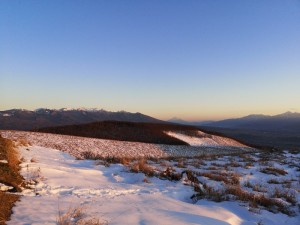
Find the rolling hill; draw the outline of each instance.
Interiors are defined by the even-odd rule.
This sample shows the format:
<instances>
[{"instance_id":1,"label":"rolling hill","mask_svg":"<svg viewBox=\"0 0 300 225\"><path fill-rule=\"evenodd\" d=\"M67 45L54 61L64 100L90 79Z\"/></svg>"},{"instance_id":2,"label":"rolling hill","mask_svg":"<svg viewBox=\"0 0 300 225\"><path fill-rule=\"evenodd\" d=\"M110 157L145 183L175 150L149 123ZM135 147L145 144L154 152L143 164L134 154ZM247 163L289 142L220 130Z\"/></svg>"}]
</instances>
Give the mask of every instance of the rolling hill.
<instances>
[{"instance_id":1,"label":"rolling hill","mask_svg":"<svg viewBox=\"0 0 300 225\"><path fill-rule=\"evenodd\" d=\"M188 145L186 142L170 136L165 133L165 131L171 131L190 132L197 131L197 128L188 126L171 124L145 123L139 123L119 121L99 121L101 122L96 122L85 124L70 125L54 127L43 128L34 130L34 131L48 133L60 134L76 136L95 138L115 140L124 141L139 142L150 143L162 144L181 145Z\"/></svg>"}]
</instances>

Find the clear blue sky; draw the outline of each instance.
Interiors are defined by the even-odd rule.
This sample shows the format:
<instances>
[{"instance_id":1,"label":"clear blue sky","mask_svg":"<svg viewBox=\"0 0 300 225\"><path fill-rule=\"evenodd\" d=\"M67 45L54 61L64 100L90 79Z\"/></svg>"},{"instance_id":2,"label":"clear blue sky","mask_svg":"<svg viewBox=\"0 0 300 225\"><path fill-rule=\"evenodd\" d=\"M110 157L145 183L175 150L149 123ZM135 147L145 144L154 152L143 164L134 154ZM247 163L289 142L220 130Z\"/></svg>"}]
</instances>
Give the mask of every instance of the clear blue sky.
<instances>
[{"instance_id":1,"label":"clear blue sky","mask_svg":"<svg viewBox=\"0 0 300 225\"><path fill-rule=\"evenodd\" d=\"M163 0L152 1L132 0L108 1L45 0L27 1L0 0L0 110L15 108L33 109L43 107L53 108L72 107L96 107L114 111L121 110L144 113L162 119L167 119L175 116L188 120L218 119L241 116L253 113L276 114L290 110L300 112L300 0L245 0L185 1Z\"/></svg>"}]
</instances>

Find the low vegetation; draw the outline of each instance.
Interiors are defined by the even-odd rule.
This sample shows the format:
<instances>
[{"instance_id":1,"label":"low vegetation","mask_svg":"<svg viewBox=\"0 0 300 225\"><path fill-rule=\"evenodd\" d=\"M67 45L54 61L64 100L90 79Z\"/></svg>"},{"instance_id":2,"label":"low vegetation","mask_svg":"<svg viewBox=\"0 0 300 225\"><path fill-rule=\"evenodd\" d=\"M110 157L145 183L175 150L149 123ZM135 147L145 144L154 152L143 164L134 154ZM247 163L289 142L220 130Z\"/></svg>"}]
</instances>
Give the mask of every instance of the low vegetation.
<instances>
[{"instance_id":1,"label":"low vegetation","mask_svg":"<svg viewBox=\"0 0 300 225\"><path fill-rule=\"evenodd\" d=\"M64 212L63 212L59 210L58 215L57 222L56 220L57 225L105 225L109 224L105 221L104 222L97 218L91 218L86 216L84 208L80 206L76 206L78 207L70 207Z\"/></svg>"},{"instance_id":2,"label":"low vegetation","mask_svg":"<svg viewBox=\"0 0 300 225\"><path fill-rule=\"evenodd\" d=\"M0 161L1 159L0 166L0 184L10 187L4 191L5 190L0 191L0 224L4 224L9 219L11 214L11 210L15 203L19 198L19 196L13 193L21 191L21 187L23 184L23 178L20 174L20 161L19 156L14 144L11 140L0 137ZM24 144L24 142L20 140L19 144Z\"/></svg>"},{"instance_id":3,"label":"low vegetation","mask_svg":"<svg viewBox=\"0 0 300 225\"><path fill-rule=\"evenodd\" d=\"M223 201L240 201L248 204L249 210L258 213L262 209L276 213L280 212L288 215L293 216L300 212L300 203L296 201L299 194L299 188L297 188L300 183L297 167L293 168L293 174L289 174L284 167L291 164L287 157L283 154L274 153L275 155L270 154L267 162L264 153L259 154L253 153L245 153L243 154L221 155L205 155L193 158L185 157L175 157L155 159L147 158L123 158L102 158L96 162L108 166L113 163L120 163L128 167L130 172L140 173L144 173L145 177L144 182L151 183L151 177L155 176L161 179L165 179L176 182L180 180L193 188L195 193L191 197L192 201L196 202L202 199L206 199L218 202ZM262 180L258 178L257 174L263 174L267 179ZM300 163L300 158L294 157L295 163ZM273 166L280 163L282 168ZM252 181L244 179L244 177L252 178ZM262 167L262 161L266 166ZM286 164L282 165L283 160Z\"/></svg>"},{"instance_id":4,"label":"low vegetation","mask_svg":"<svg viewBox=\"0 0 300 225\"><path fill-rule=\"evenodd\" d=\"M132 157L122 156L116 157L111 154L106 157L89 148L83 147L79 159L93 159L97 165L103 165L108 167L112 164L124 164L124 172L141 173L137 175L145 184L149 183L156 182L158 178L175 182L180 182L190 187L195 191L191 197L191 201L196 202L206 199L218 202L223 201L236 201L245 206L252 211L258 213L262 210L267 210L274 213L282 213L292 216L300 214L299 192L300 174L299 166L300 162L300 154L293 154L286 152L247 151L241 152L225 152L217 154L211 152L193 157L178 156L156 157L152 156L138 157L139 156ZM58 220L60 224L80 224L73 221L81 221L80 217L74 216L76 211L72 210L66 214L60 213ZM74 145L82 140L77 137L69 137ZM130 155L136 155L137 151L135 148ZM29 162L37 162L38 160L33 157ZM18 163L11 161L11 165L18 165ZM70 148L68 141L63 143ZM124 148L128 153L131 149ZM91 140L98 144L97 140ZM141 143L135 143L135 147ZM63 222L65 221L71 221L71 223ZM106 140L101 140L104 144ZM50 135L48 134L38 134L41 135Z\"/></svg>"},{"instance_id":5,"label":"low vegetation","mask_svg":"<svg viewBox=\"0 0 300 225\"><path fill-rule=\"evenodd\" d=\"M16 202L19 200L19 196L18 196L14 194L4 192L0 191L0 224L3 225L4 225L7 220L9 220L11 214L11 210L15 203Z\"/></svg>"},{"instance_id":6,"label":"low vegetation","mask_svg":"<svg viewBox=\"0 0 300 225\"><path fill-rule=\"evenodd\" d=\"M285 175L288 173L284 170L279 168L271 167L265 167L267 168L262 168L260 171L260 172L268 174L272 174L277 176L281 175Z\"/></svg>"}]
</instances>

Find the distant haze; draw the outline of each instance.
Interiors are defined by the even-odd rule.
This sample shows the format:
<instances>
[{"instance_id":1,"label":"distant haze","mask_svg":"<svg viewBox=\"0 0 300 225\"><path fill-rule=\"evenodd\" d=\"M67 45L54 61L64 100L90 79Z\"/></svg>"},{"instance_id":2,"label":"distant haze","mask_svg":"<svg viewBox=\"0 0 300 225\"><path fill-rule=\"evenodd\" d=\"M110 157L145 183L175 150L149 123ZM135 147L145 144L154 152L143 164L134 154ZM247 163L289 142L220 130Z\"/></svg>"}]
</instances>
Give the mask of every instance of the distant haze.
<instances>
[{"instance_id":1,"label":"distant haze","mask_svg":"<svg viewBox=\"0 0 300 225\"><path fill-rule=\"evenodd\" d=\"M254 114L276 115L287 111L300 112L300 75L300 1L267 0L263 1L141 1L136 0L130 1L19 1L1 0L0 8L0 111L15 108L35 109L43 107L48 108L81 107L98 108L113 111L139 112L157 118L166 120L175 117L188 121L218 120Z\"/></svg>"}]
</instances>

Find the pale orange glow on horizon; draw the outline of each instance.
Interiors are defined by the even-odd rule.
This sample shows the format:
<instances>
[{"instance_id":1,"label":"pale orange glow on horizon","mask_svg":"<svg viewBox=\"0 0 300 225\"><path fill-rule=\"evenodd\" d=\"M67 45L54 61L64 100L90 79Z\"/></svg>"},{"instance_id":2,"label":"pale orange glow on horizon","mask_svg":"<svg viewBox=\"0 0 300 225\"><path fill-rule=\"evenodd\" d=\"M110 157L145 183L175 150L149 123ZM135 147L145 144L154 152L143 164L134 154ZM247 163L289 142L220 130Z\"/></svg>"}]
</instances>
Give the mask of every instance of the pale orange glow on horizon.
<instances>
[{"instance_id":1,"label":"pale orange glow on horizon","mask_svg":"<svg viewBox=\"0 0 300 225\"><path fill-rule=\"evenodd\" d=\"M215 121L227 119L237 118L244 117L250 115L256 114L260 114L272 116L284 113L288 111L293 112L300 112L294 108L290 109L284 110L260 110L254 111L256 110L248 111L231 112L225 113L219 113L213 112L209 113L205 112L206 113L201 113L201 112L197 114L195 113L185 113L187 114L179 113L177 115L175 111L173 116L168 113L164 114L157 113L149 114L150 116L163 120L169 120L174 118L184 120L189 122L198 121L211 121L209 120Z\"/></svg>"}]
</instances>

